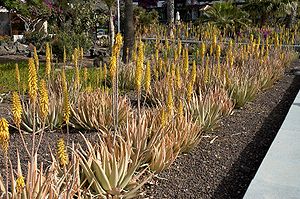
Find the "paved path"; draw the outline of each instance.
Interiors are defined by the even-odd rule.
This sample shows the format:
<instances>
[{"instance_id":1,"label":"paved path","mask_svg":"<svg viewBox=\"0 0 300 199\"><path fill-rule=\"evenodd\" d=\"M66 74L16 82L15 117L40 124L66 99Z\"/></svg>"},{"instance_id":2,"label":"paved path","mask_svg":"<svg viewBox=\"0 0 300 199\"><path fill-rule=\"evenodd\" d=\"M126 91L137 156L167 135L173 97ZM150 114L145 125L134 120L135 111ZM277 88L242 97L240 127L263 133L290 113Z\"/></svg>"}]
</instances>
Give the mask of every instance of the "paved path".
<instances>
[{"instance_id":1,"label":"paved path","mask_svg":"<svg viewBox=\"0 0 300 199\"><path fill-rule=\"evenodd\" d=\"M258 170L247 191L243 199L300 199L300 92L299 92L292 105L277 135Z\"/></svg>"}]
</instances>

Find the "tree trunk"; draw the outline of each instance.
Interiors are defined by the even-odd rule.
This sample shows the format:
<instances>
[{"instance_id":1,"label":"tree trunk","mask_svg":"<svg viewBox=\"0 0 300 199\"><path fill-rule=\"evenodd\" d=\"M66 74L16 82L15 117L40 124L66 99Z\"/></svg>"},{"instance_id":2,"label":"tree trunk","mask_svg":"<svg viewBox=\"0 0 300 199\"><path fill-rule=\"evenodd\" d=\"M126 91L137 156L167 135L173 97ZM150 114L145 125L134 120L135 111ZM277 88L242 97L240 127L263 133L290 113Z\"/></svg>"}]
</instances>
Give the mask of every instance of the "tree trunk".
<instances>
[{"instance_id":1,"label":"tree trunk","mask_svg":"<svg viewBox=\"0 0 300 199\"><path fill-rule=\"evenodd\" d=\"M174 0L167 0L167 21L169 25L172 25L174 22L174 12L175 8L174 4Z\"/></svg>"},{"instance_id":2,"label":"tree trunk","mask_svg":"<svg viewBox=\"0 0 300 199\"><path fill-rule=\"evenodd\" d=\"M167 0L167 21L169 28L169 35L172 39L174 35L173 34L174 18L175 14L174 13L175 7L174 0Z\"/></svg>"},{"instance_id":3,"label":"tree trunk","mask_svg":"<svg viewBox=\"0 0 300 199\"><path fill-rule=\"evenodd\" d=\"M126 63L128 63L131 58L133 46L134 46L135 37L133 19L133 1L131 0L125 0L125 10L124 29L124 38L123 57L123 61Z\"/></svg>"},{"instance_id":4,"label":"tree trunk","mask_svg":"<svg viewBox=\"0 0 300 199\"><path fill-rule=\"evenodd\" d=\"M110 46L111 52L114 44L115 34L115 30L113 29L115 29L114 25L113 16L114 18L112 8L109 8L109 22L110 38Z\"/></svg>"}]
</instances>

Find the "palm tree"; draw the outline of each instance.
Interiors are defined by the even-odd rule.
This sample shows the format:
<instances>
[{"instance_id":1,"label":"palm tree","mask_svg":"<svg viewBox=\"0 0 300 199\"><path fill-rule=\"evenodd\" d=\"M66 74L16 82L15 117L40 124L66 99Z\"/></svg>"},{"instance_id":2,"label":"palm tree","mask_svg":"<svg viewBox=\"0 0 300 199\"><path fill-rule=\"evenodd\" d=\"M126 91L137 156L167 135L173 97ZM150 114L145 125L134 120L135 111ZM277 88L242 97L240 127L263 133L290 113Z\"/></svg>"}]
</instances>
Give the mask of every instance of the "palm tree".
<instances>
[{"instance_id":1,"label":"palm tree","mask_svg":"<svg viewBox=\"0 0 300 199\"><path fill-rule=\"evenodd\" d=\"M213 4L213 6L205 10L203 14L203 18L204 22L208 22L215 25L220 28L224 30L233 30L236 28L246 27L249 23L250 21L248 18L248 13L244 11L243 11L231 3L229 2L223 2L221 3L217 3Z\"/></svg>"}]
</instances>

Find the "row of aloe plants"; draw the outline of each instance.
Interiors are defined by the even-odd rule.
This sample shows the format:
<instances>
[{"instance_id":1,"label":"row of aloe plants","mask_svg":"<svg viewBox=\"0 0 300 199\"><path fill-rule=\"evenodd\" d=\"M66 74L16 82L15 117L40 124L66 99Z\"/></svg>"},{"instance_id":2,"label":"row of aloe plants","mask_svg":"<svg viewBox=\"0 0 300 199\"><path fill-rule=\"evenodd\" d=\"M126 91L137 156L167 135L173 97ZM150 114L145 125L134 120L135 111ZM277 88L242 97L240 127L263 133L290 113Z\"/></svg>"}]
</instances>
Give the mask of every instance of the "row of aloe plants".
<instances>
[{"instance_id":1,"label":"row of aloe plants","mask_svg":"<svg viewBox=\"0 0 300 199\"><path fill-rule=\"evenodd\" d=\"M120 51L122 47L122 37L118 33L109 65L100 68L96 85L88 85L88 71L80 64L83 56L82 49L75 49L71 60L75 73L73 80L69 83L66 79L65 66L57 74L52 67L51 47L46 45L46 74L42 77L38 77L39 63L38 56L29 59L28 92L22 96L20 90L13 93L12 117L14 124L10 124L17 129L29 158L26 176L23 172L19 156L18 157L17 171L13 171L9 158L9 135L7 119L2 118L0 122L0 142L4 156L6 171L6 183L0 179L0 188L5 198L85 198L89 197L112 198L131 198L139 195L139 189L155 175L169 167L179 155L190 151L200 142L202 134L216 128L220 119L233 113L234 108L241 108L248 102L254 99L257 93L271 87L283 74L286 66L296 57L290 49L282 48L282 43L289 43L295 37L294 33L285 31L266 38L250 35L250 38L243 38L248 44L241 44L230 39L227 44L222 43L225 39L216 28L210 26L211 30L198 45L184 45L180 39L164 40L166 36L157 37L154 42L143 42L137 39L129 65L120 62ZM51 152L52 162L46 170L36 162L43 134L62 127L67 134L65 142L62 138L57 142L57 152ZM98 132L99 140L95 146L82 135L86 143L85 147L69 143L69 128ZM31 132L32 138L31 149L25 142L23 136L24 132ZM20 89L20 81L18 68L16 65L16 79ZM129 97L126 93L134 93L135 98ZM79 70L84 70L83 81ZM64 58L64 66L69 64Z\"/></svg>"}]
</instances>

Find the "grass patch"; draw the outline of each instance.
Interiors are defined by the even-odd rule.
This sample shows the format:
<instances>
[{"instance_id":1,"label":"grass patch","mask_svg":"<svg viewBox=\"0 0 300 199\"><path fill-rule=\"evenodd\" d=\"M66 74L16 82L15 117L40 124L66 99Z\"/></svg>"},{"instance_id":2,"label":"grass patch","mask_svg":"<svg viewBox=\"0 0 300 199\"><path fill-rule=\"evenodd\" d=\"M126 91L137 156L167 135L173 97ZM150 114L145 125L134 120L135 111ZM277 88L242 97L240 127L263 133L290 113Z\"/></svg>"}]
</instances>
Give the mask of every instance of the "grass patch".
<instances>
[{"instance_id":1,"label":"grass patch","mask_svg":"<svg viewBox=\"0 0 300 199\"><path fill-rule=\"evenodd\" d=\"M15 62L9 62L4 64L0 64L0 93L6 93L10 91L17 91L18 87L15 75ZM94 88L99 86L99 81L98 81L100 73L99 74L99 69L95 68L88 68L88 78L86 83L84 83L84 70L83 67L80 71L81 81L88 86L90 85L93 89ZM27 88L28 80L28 63L25 61L21 61L23 62L18 62L20 74L20 82L21 90L23 90ZM40 63L38 74L40 78L40 79L45 77L45 65L44 63ZM70 82L74 76L75 72L73 69L67 69L66 72L67 80ZM59 71L55 71L55 74L59 73Z\"/></svg>"}]
</instances>

